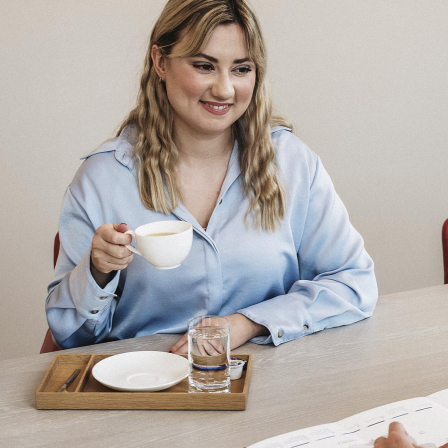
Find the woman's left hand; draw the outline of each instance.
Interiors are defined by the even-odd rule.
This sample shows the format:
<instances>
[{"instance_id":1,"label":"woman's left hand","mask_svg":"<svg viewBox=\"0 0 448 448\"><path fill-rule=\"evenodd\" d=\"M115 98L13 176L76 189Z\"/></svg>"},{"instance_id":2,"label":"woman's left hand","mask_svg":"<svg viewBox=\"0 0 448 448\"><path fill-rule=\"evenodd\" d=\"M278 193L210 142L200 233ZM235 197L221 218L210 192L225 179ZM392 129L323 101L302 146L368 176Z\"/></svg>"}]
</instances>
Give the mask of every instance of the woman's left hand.
<instances>
[{"instance_id":1,"label":"woman's left hand","mask_svg":"<svg viewBox=\"0 0 448 448\"><path fill-rule=\"evenodd\" d=\"M249 319L241 314L237 313L231 315L225 316L230 322L230 342L231 350L235 349L254 337L262 335L268 335L269 333L267 328ZM186 332L169 350L171 353L184 354L188 353L188 335Z\"/></svg>"}]
</instances>

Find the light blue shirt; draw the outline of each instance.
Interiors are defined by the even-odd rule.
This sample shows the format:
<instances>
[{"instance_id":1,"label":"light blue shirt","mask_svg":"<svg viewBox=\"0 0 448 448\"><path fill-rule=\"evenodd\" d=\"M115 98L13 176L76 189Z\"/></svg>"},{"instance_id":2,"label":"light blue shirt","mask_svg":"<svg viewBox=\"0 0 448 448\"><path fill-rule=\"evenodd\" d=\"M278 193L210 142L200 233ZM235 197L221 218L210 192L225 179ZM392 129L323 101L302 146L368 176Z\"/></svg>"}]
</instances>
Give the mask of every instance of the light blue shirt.
<instances>
[{"instance_id":1,"label":"light blue shirt","mask_svg":"<svg viewBox=\"0 0 448 448\"><path fill-rule=\"evenodd\" d=\"M287 211L280 228L271 233L245 226L245 216L249 203L243 191L238 160L238 144L234 147L224 182L206 232L181 203L169 216L146 209L140 199L132 150L133 130L127 126L119 137L108 141L86 157L66 193L60 220L60 236L61 246L53 280L49 286L46 309L49 326L58 344L65 348L159 333L185 333L189 319L195 316L210 314L226 315L238 312L269 329L270 335L254 338L252 342L280 344L328 328L349 324L371 316L378 298L373 262L365 250L362 238L349 222L348 214L318 156L287 129L278 127L272 129L280 180L287 191ZM158 270L137 254L125 270L118 272L103 290L97 285L90 272L90 247L95 230L104 223L127 223L132 230L143 224L160 220L183 220L193 224L193 242L191 251L180 267L170 270Z\"/></svg>"}]
</instances>

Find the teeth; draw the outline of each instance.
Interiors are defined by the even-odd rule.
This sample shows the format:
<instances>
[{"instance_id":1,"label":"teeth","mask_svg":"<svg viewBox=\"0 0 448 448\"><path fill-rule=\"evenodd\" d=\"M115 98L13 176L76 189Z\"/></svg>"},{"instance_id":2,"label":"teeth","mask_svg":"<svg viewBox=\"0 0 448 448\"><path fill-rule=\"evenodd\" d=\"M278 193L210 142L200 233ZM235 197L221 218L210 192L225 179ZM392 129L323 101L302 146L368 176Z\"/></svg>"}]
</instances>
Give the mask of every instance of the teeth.
<instances>
[{"instance_id":1,"label":"teeth","mask_svg":"<svg viewBox=\"0 0 448 448\"><path fill-rule=\"evenodd\" d=\"M216 110L221 110L226 109L230 106L228 105L218 106L212 105L208 103L204 103L206 104L210 107Z\"/></svg>"}]
</instances>

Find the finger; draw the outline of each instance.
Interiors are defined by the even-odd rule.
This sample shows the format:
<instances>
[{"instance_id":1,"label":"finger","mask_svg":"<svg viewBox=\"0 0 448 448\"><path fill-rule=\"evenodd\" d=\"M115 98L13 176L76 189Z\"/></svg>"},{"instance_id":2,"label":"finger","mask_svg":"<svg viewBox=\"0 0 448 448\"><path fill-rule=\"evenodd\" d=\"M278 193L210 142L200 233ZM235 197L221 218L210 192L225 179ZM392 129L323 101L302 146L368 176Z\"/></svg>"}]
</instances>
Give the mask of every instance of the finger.
<instances>
[{"instance_id":1,"label":"finger","mask_svg":"<svg viewBox=\"0 0 448 448\"><path fill-rule=\"evenodd\" d=\"M204 356L215 356L220 354L224 352L224 349L222 343L213 339L199 339L201 340L197 340L197 344L200 354Z\"/></svg>"},{"instance_id":2,"label":"finger","mask_svg":"<svg viewBox=\"0 0 448 448\"><path fill-rule=\"evenodd\" d=\"M133 253L123 245L117 245L106 241L102 235L96 233L93 238L92 243L92 252L98 250L103 252L117 259L121 259L129 257ZM120 235L119 233L115 232L116 234Z\"/></svg>"},{"instance_id":3,"label":"finger","mask_svg":"<svg viewBox=\"0 0 448 448\"><path fill-rule=\"evenodd\" d=\"M132 252L127 249L127 248L123 246L119 246L115 245L102 241L95 240L92 244L92 253L96 252L98 257L104 254L114 259L117 264L120 260L124 260L131 256Z\"/></svg>"},{"instance_id":4,"label":"finger","mask_svg":"<svg viewBox=\"0 0 448 448\"><path fill-rule=\"evenodd\" d=\"M94 265L107 264L113 265L119 267L119 269L123 269L127 267L133 258L133 254L130 255L123 258L119 258L111 255L101 250L97 249L92 251L91 258Z\"/></svg>"},{"instance_id":5,"label":"finger","mask_svg":"<svg viewBox=\"0 0 448 448\"><path fill-rule=\"evenodd\" d=\"M109 225L105 225L103 229L101 229L101 235L102 239L109 243L116 245L123 245L130 244L132 240L131 235L120 232L116 230L118 228L123 229L123 224L111 224Z\"/></svg>"},{"instance_id":6,"label":"finger","mask_svg":"<svg viewBox=\"0 0 448 448\"><path fill-rule=\"evenodd\" d=\"M374 442L374 448L381 448L385 446L386 441L387 441L385 437L378 437Z\"/></svg>"},{"instance_id":7,"label":"finger","mask_svg":"<svg viewBox=\"0 0 448 448\"><path fill-rule=\"evenodd\" d=\"M410 438L404 427L401 423L397 422L392 422L389 426L389 434L387 439L390 446L398 446L396 447L405 446L411 446L417 448L421 448L415 442L412 438Z\"/></svg>"},{"instance_id":8,"label":"finger","mask_svg":"<svg viewBox=\"0 0 448 448\"><path fill-rule=\"evenodd\" d=\"M221 354L225 352L225 350L223 342L221 339L213 339L208 341L210 344L218 354Z\"/></svg>"},{"instance_id":9,"label":"finger","mask_svg":"<svg viewBox=\"0 0 448 448\"><path fill-rule=\"evenodd\" d=\"M214 356L219 355L224 352L224 349L221 343L220 347L218 342L212 339L206 339L202 341L201 342L201 346L198 341L199 351L200 351L202 355L209 356Z\"/></svg>"},{"instance_id":10,"label":"finger","mask_svg":"<svg viewBox=\"0 0 448 448\"><path fill-rule=\"evenodd\" d=\"M113 271L120 271L125 269L128 265L128 263L124 264L118 264L106 262L102 259L101 258L95 259L92 254L92 263L95 268L99 271L103 273L109 273Z\"/></svg>"},{"instance_id":11,"label":"finger","mask_svg":"<svg viewBox=\"0 0 448 448\"><path fill-rule=\"evenodd\" d=\"M170 347L169 351L175 353L185 344L187 343L188 339L188 335L186 332L175 344Z\"/></svg>"},{"instance_id":12,"label":"finger","mask_svg":"<svg viewBox=\"0 0 448 448\"><path fill-rule=\"evenodd\" d=\"M172 353L179 354L187 354L188 352L188 343L186 342L174 352Z\"/></svg>"},{"instance_id":13,"label":"finger","mask_svg":"<svg viewBox=\"0 0 448 448\"><path fill-rule=\"evenodd\" d=\"M204 340L199 340L198 338L197 343L197 347L199 351L199 353L203 356L208 356L208 353L205 347L205 343Z\"/></svg>"},{"instance_id":14,"label":"finger","mask_svg":"<svg viewBox=\"0 0 448 448\"><path fill-rule=\"evenodd\" d=\"M200 352L203 356L210 356L217 355L219 354L208 340L203 340L200 344L198 340L198 345Z\"/></svg>"},{"instance_id":15,"label":"finger","mask_svg":"<svg viewBox=\"0 0 448 448\"><path fill-rule=\"evenodd\" d=\"M402 436L407 436L407 431L406 433L405 429L401 423L397 422L392 422L389 426L389 434L394 433L398 434Z\"/></svg>"},{"instance_id":16,"label":"finger","mask_svg":"<svg viewBox=\"0 0 448 448\"><path fill-rule=\"evenodd\" d=\"M132 252L124 246L111 244L105 242L100 249L107 254L117 260L125 259L131 256Z\"/></svg>"},{"instance_id":17,"label":"finger","mask_svg":"<svg viewBox=\"0 0 448 448\"><path fill-rule=\"evenodd\" d=\"M114 228L117 232L122 233L124 233L129 230L129 226L125 223L120 223L122 224L114 224Z\"/></svg>"}]
</instances>

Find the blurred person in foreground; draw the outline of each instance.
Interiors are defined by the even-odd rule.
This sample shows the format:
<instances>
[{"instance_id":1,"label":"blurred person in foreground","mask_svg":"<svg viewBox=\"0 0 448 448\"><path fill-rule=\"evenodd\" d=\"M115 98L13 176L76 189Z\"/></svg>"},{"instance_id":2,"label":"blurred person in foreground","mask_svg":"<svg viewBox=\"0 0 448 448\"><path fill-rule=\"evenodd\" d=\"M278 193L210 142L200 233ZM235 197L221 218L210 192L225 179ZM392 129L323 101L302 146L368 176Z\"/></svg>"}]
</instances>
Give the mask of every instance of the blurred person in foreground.
<instances>
[{"instance_id":1,"label":"blurred person in foreground","mask_svg":"<svg viewBox=\"0 0 448 448\"><path fill-rule=\"evenodd\" d=\"M388 437L380 437L375 440L374 444L374 448L423 448L423 447L414 443L410 437L401 423L397 422L392 422L389 427ZM448 442L440 447L441 448L448 448Z\"/></svg>"}]
</instances>

